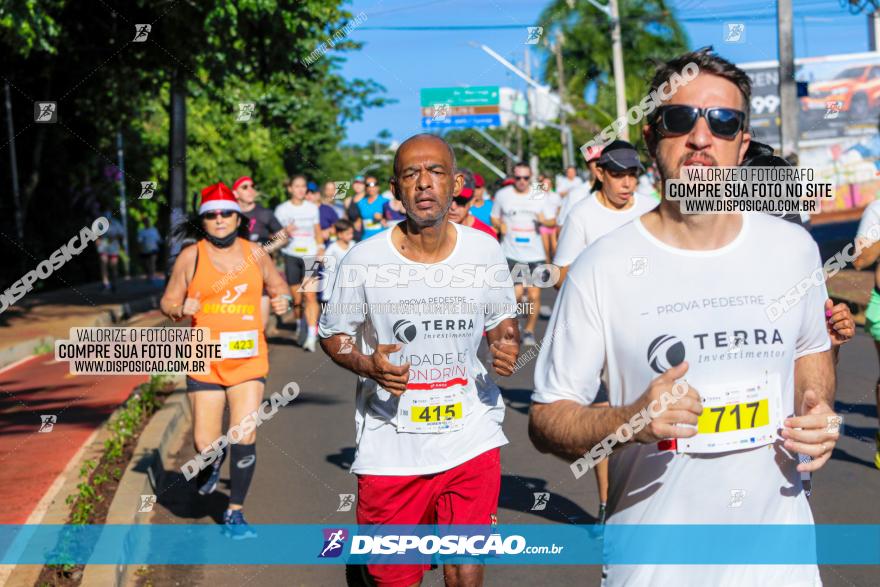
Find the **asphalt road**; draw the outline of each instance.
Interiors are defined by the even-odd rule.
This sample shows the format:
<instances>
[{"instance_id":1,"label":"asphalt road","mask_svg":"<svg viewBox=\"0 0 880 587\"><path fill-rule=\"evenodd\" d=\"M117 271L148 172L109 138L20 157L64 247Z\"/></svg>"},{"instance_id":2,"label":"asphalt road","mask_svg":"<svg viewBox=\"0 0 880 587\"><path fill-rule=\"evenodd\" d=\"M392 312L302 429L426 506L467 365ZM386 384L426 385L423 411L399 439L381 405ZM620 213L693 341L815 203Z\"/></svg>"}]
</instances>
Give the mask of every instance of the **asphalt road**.
<instances>
[{"instance_id":1,"label":"asphalt road","mask_svg":"<svg viewBox=\"0 0 880 587\"><path fill-rule=\"evenodd\" d=\"M354 453L354 376L342 371L320 352L310 355L281 338L272 340L267 396L293 380L301 387L301 395L258 430L258 469L244 508L252 524L355 524L354 512L337 512L341 494L356 493L356 478L347 472ZM880 472L873 467L873 436L877 423L872 391L879 367L871 340L861 333L843 349L839 366L838 411L846 416L845 434L834 453L833 460L814 478L812 504L817 523L880 523ZM565 462L535 451L527 437L527 416L534 364L534 360L500 385L508 408L503 428L511 443L502 449L502 484L498 523L592 523L599 503L592 475L575 480ZM240 587L247 585L345 585L344 567L340 566L154 566L145 570L141 584ZM218 523L227 504L228 480L225 466L219 490L208 498L199 498L178 473L169 473L168 487L162 491L151 523ZM487 569L485 585L599 585L601 572L597 566L491 566ZM824 585L865 587L879 584L877 567L838 566L821 568ZM531 511L535 491L550 491L551 497L546 511ZM187 439L177 456L178 461L165 465L173 470L194 454ZM428 572L422 585L443 585L441 571ZM545 292L545 303L552 303L552 292ZM547 324L540 320L539 336Z\"/></svg>"}]
</instances>

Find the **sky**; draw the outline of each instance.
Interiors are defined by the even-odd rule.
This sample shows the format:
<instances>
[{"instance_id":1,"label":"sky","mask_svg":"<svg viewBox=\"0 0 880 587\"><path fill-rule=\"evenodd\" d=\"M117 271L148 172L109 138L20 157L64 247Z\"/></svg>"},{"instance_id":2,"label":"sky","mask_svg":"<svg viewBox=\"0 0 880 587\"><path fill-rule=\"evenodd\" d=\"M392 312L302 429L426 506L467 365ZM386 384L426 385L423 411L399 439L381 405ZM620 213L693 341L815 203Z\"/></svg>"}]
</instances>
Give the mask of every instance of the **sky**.
<instances>
[{"instance_id":1,"label":"sky","mask_svg":"<svg viewBox=\"0 0 880 587\"><path fill-rule=\"evenodd\" d=\"M351 38L365 44L360 51L345 53L341 73L347 79L371 79L385 87L387 97L398 101L393 105L366 110L363 120L347 124L347 143L364 144L386 128L397 141L421 131L419 88L489 85L508 86L523 89L526 83L471 43L484 43L514 64L522 65L526 48L527 27L540 25L539 16L548 2L541 0L355 0L346 7L355 16L363 13L362 23L349 34ZM756 0L669 0L670 5L686 31L691 49L712 44L720 55L736 63L770 60L777 58L776 1ZM835 0L793 0L795 58L869 51L868 22L866 14L852 15ZM478 25L512 27L494 30L381 30L381 27L417 26L421 27L472 26ZM726 23L745 24L743 43L724 43ZM532 49L533 78L539 73L538 52ZM588 0L572 0L577 3L588 4ZM597 9L596 18L605 18Z\"/></svg>"}]
</instances>

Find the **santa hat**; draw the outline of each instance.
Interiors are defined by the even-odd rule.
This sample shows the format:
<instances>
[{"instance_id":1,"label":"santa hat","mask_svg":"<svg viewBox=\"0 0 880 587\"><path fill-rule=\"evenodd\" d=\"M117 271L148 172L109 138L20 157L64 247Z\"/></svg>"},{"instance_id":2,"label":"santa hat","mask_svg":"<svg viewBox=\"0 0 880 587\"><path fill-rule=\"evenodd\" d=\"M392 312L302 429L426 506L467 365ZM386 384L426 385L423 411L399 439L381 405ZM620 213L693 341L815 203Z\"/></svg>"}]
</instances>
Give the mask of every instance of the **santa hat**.
<instances>
[{"instance_id":1,"label":"santa hat","mask_svg":"<svg viewBox=\"0 0 880 587\"><path fill-rule=\"evenodd\" d=\"M200 215L208 212L229 210L241 213L241 209L230 188L220 181L219 183L204 188L201 192L201 204L199 210Z\"/></svg>"}]
</instances>

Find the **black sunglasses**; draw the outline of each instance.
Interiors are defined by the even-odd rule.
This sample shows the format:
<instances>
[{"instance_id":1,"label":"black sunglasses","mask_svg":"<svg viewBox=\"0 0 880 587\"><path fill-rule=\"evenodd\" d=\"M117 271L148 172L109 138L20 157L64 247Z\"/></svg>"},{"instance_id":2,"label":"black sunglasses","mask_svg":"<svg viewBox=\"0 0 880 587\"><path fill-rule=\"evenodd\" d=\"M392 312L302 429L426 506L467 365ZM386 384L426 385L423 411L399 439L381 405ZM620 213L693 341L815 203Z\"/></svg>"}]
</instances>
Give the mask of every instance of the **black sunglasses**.
<instances>
[{"instance_id":1,"label":"black sunglasses","mask_svg":"<svg viewBox=\"0 0 880 587\"><path fill-rule=\"evenodd\" d=\"M467 197L461 196L457 196L453 198L454 203L459 207L463 207L467 205L471 200L472 199Z\"/></svg>"},{"instance_id":2,"label":"black sunglasses","mask_svg":"<svg viewBox=\"0 0 880 587\"><path fill-rule=\"evenodd\" d=\"M224 210L222 211L212 211L202 214L202 217L208 220L212 220L220 216L224 218L229 218L237 212L230 210Z\"/></svg>"},{"instance_id":3,"label":"black sunglasses","mask_svg":"<svg viewBox=\"0 0 880 587\"><path fill-rule=\"evenodd\" d=\"M531 178L530 174L529 176L514 176L515 180L527 180L531 179Z\"/></svg>"},{"instance_id":4,"label":"black sunglasses","mask_svg":"<svg viewBox=\"0 0 880 587\"><path fill-rule=\"evenodd\" d=\"M711 132L716 136L726 139L732 139L744 128L745 114L741 111L730 108L701 108L685 105L668 105L658 108L658 120L661 131L665 134L672 134L679 135L689 133L694 127L700 117L705 118Z\"/></svg>"}]
</instances>

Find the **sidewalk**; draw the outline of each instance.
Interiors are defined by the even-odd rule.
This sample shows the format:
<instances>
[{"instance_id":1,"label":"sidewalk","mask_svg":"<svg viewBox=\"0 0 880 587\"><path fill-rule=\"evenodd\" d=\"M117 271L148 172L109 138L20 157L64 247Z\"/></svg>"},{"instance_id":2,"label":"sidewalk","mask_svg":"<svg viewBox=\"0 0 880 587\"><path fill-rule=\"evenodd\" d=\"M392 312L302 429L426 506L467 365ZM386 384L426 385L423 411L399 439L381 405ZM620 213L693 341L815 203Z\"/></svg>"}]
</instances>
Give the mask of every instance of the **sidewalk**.
<instances>
[{"instance_id":1,"label":"sidewalk","mask_svg":"<svg viewBox=\"0 0 880 587\"><path fill-rule=\"evenodd\" d=\"M106 325L124 322L139 326L158 326L166 320L156 309L162 290L160 284L136 279L119 282L117 293L102 293L100 283L24 297L19 304L0 315L0 465L0 486L5 487L6 505L0 513L0 524L37 523L67 476L78 474L78 467L69 467L71 461L81 458L83 446L87 446L112 412L127 399L134 388L147 380L147 376L78 376L69 374L69 363L54 361L54 351L32 356L36 347L52 342L56 338L67 338L71 327ZM42 416L55 416L52 425L44 425Z\"/></svg>"},{"instance_id":2,"label":"sidewalk","mask_svg":"<svg viewBox=\"0 0 880 587\"><path fill-rule=\"evenodd\" d=\"M0 314L0 368L32 355L35 347L58 338L67 338L71 327L99 326L120 322L134 315L157 308L165 283L152 282L139 278L119 281L116 293L103 292L100 282L38 294L27 295L14 306Z\"/></svg>"}]
</instances>

